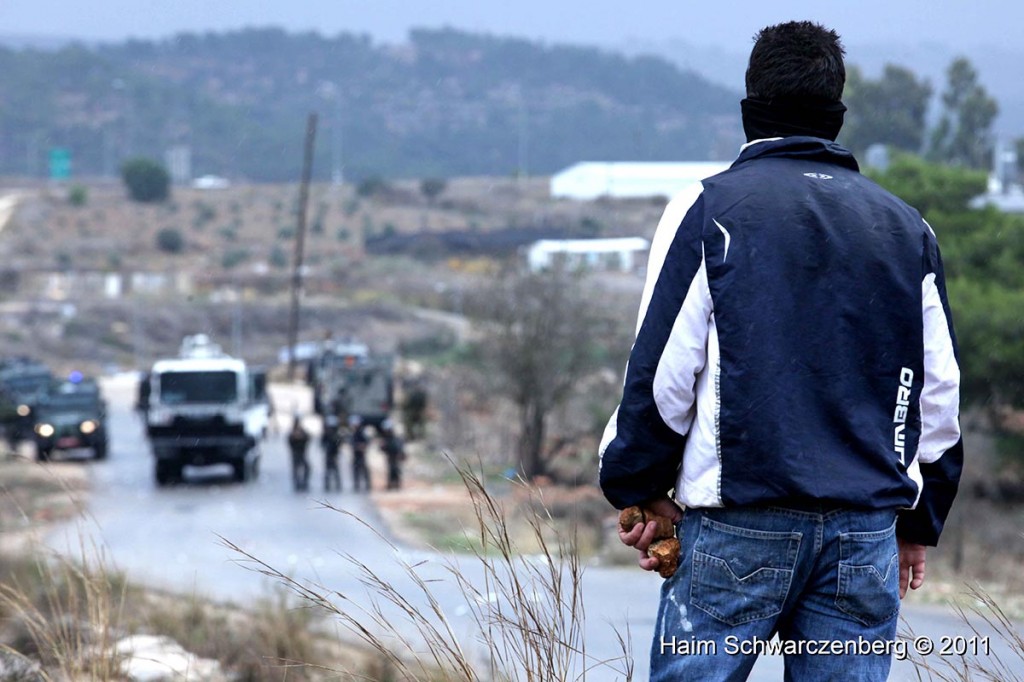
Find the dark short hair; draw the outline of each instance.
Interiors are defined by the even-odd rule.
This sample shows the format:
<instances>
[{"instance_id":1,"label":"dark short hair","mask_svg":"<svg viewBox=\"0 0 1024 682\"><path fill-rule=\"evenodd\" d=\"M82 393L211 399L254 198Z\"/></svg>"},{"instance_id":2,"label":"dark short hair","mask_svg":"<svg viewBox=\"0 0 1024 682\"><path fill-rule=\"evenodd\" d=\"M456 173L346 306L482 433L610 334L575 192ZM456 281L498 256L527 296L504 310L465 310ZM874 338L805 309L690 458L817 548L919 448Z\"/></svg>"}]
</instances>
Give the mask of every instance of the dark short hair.
<instances>
[{"instance_id":1,"label":"dark short hair","mask_svg":"<svg viewBox=\"0 0 1024 682\"><path fill-rule=\"evenodd\" d=\"M780 98L812 98L831 101L841 100L846 76L843 58L845 51L836 32L821 25L808 21L784 23L766 27L757 34L746 72L747 97L769 100Z\"/></svg>"}]
</instances>

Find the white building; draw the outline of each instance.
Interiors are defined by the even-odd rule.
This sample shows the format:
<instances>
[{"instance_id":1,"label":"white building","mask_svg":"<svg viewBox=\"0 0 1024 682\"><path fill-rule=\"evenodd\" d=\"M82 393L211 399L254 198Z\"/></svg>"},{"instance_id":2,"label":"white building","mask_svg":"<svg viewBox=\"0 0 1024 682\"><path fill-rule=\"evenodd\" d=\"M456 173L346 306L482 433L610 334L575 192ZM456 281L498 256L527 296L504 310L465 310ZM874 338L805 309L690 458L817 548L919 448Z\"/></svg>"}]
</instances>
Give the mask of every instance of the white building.
<instances>
[{"instance_id":1,"label":"white building","mask_svg":"<svg viewBox=\"0 0 1024 682\"><path fill-rule=\"evenodd\" d=\"M650 246L650 242L642 237L625 238L550 240L539 240L527 248L526 256L529 269L534 272L548 269L554 266L561 266L572 270L584 268L589 269L616 270L630 272L643 265Z\"/></svg>"},{"instance_id":2,"label":"white building","mask_svg":"<svg viewBox=\"0 0 1024 682\"><path fill-rule=\"evenodd\" d=\"M615 198L636 198L660 196L671 197L689 185L726 170L732 162L580 162L552 176L550 184L551 197L556 198L568 198L582 200L591 200L604 196Z\"/></svg>"},{"instance_id":3,"label":"white building","mask_svg":"<svg viewBox=\"0 0 1024 682\"><path fill-rule=\"evenodd\" d=\"M1024 188L1017 182L1018 174L1018 157L1014 145L998 140L993 151L993 169L988 180L986 193L971 200L969 206L976 209L991 206L1002 212L1019 214L1024 213Z\"/></svg>"}]
</instances>

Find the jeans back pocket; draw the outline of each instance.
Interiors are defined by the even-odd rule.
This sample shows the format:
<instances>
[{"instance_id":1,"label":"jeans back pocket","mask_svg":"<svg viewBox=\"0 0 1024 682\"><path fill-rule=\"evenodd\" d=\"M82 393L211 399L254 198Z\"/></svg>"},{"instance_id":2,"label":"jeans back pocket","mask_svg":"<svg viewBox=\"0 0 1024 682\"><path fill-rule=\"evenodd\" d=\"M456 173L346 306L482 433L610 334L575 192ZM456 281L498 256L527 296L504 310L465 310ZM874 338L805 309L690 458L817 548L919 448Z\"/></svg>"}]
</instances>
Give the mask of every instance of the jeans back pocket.
<instances>
[{"instance_id":1,"label":"jeans back pocket","mask_svg":"<svg viewBox=\"0 0 1024 682\"><path fill-rule=\"evenodd\" d=\"M895 522L890 528L881 531L840 533L840 557L836 603L837 608L865 626L874 626L893 618L899 611L899 568L898 551L895 536Z\"/></svg>"},{"instance_id":2,"label":"jeans back pocket","mask_svg":"<svg viewBox=\"0 0 1024 682\"><path fill-rule=\"evenodd\" d=\"M691 586L691 603L726 624L733 626L776 615L781 612L789 590L802 536L799 532L778 532L757 530L720 523L705 517L701 521L701 528L693 551L693 576Z\"/></svg>"}]
</instances>

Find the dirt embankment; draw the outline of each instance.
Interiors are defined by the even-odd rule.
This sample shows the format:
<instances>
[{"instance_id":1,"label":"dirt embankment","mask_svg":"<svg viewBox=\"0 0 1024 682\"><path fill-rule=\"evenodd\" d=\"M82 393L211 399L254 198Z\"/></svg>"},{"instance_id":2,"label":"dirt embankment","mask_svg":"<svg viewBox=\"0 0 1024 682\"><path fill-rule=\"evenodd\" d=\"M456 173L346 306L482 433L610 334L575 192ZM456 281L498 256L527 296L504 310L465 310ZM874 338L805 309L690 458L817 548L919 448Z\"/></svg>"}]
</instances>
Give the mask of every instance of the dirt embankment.
<instances>
[{"instance_id":1,"label":"dirt embankment","mask_svg":"<svg viewBox=\"0 0 1024 682\"><path fill-rule=\"evenodd\" d=\"M73 462L55 462L44 465L34 462L28 447L15 453L4 443L0 448L0 554L28 552L50 524L72 518L81 512L88 489L87 469L83 465Z\"/></svg>"}]
</instances>

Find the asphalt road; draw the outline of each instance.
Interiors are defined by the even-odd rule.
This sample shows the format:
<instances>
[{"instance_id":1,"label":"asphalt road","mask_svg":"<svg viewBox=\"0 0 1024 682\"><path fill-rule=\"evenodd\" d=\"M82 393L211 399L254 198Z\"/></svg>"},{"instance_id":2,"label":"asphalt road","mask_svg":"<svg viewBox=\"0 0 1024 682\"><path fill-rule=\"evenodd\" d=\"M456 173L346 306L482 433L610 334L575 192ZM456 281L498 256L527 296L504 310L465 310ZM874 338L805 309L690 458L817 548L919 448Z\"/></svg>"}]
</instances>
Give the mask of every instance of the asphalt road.
<instances>
[{"instance_id":1,"label":"asphalt road","mask_svg":"<svg viewBox=\"0 0 1024 682\"><path fill-rule=\"evenodd\" d=\"M319 450L311 446L313 472L311 493L297 494L290 489L289 466L282 435L271 436L264 445L260 478L245 484L231 483L229 469L186 469L186 484L158 489L153 482L153 465L138 417L130 409L133 386L127 376L109 380L105 386L110 406L111 449L108 461L89 464L92 487L88 518L58 530L49 541L54 547L78 554L82 535L91 537L114 565L127 572L130 579L185 594L195 594L243 604L269 591L272 581L243 564L242 556L224 546L220 536L297 580L314 582L367 606L370 598L347 554L374 568L375 572L421 605L426 605L401 563L417 564L420 575L432 581L429 586L451 624L472 650L477 629L465 596L448 571L453 568L487 593L479 566L472 560L390 547L362 525L319 504L322 499L374 524L378 517L368 498L345 490L341 493L322 494ZM648 655L658 600L659 578L636 569L595 567L585 569L586 653L591 662L622 656L616 630L631 634L631 653L635 659L634 680L647 679ZM972 634L950 609L907 607L903 616L917 635L929 636L938 644L940 637ZM761 657L750 680L782 680L782 657ZM621 661L591 669L586 679L599 681L624 679ZM1024 677L1024 663L993 640L993 646L1015 673ZM890 680L918 680L911 665L897 662ZM343 484L349 483L343 466Z\"/></svg>"}]
</instances>

